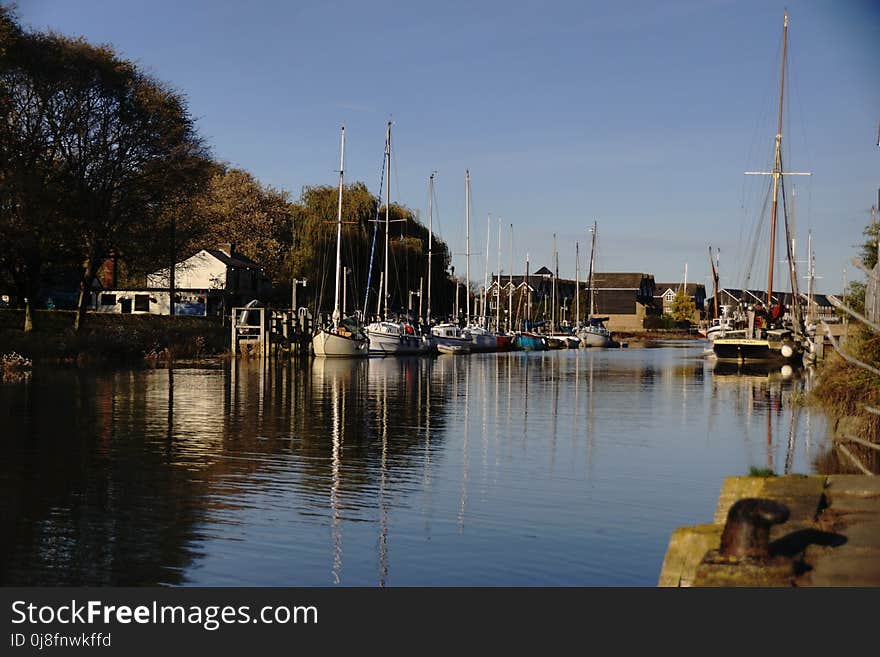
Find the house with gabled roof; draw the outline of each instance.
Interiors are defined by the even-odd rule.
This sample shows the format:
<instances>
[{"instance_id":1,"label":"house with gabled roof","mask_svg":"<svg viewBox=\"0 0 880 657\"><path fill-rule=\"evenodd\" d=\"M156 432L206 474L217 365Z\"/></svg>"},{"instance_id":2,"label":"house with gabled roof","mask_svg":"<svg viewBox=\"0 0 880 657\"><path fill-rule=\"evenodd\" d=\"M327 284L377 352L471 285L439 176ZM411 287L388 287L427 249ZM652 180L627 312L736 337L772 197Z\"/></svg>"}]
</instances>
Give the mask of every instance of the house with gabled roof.
<instances>
[{"instance_id":1,"label":"house with gabled roof","mask_svg":"<svg viewBox=\"0 0 880 657\"><path fill-rule=\"evenodd\" d=\"M226 314L231 307L244 304L251 300L264 298L272 287L259 264L235 250L232 244L223 244L213 248L204 248L174 266L174 314L210 316ZM171 307L169 269L164 268L146 276L146 287L135 289L104 289L94 293L94 310L101 312L156 314L170 314Z\"/></svg>"},{"instance_id":2,"label":"house with gabled roof","mask_svg":"<svg viewBox=\"0 0 880 657\"><path fill-rule=\"evenodd\" d=\"M655 305L662 310L662 314L671 315L672 308L672 304L678 292L683 288L693 301L696 307L696 312L695 316L691 318L691 322L697 322L704 317L706 294L705 285L698 283L657 283L655 286Z\"/></svg>"},{"instance_id":3,"label":"house with gabled roof","mask_svg":"<svg viewBox=\"0 0 880 657\"><path fill-rule=\"evenodd\" d=\"M609 317L606 326L613 331L644 331L644 317L656 313L654 305L654 275L639 273L595 273L593 282L595 316ZM513 290L514 318L524 318L523 296L530 293L532 306L532 320L549 319L550 298L554 287L553 274L547 267L542 267L528 277L518 275L511 277L502 275L501 288L501 316L506 317L509 291ZM556 298L562 323L576 323L575 310L578 306L576 297L578 289L580 297L580 318L581 322L589 315L590 297L587 281L582 279L578 285L575 280L558 278L555 282ZM496 312L498 282L493 276L488 295L490 315Z\"/></svg>"}]
</instances>

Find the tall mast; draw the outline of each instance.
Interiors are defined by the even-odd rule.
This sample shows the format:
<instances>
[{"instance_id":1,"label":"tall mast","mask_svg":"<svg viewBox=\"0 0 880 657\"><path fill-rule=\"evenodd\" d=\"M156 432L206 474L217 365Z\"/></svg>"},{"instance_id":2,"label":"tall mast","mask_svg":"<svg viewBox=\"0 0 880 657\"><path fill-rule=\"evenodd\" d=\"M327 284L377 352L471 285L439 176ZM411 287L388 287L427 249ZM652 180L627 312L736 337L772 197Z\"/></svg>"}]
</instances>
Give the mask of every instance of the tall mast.
<instances>
[{"instance_id":1,"label":"tall mast","mask_svg":"<svg viewBox=\"0 0 880 657\"><path fill-rule=\"evenodd\" d=\"M552 278L551 295L551 320L550 329L551 333L556 333L556 280L558 276L558 256L556 238L556 232L553 235L555 266L555 272Z\"/></svg>"},{"instance_id":2,"label":"tall mast","mask_svg":"<svg viewBox=\"0 0 880 657\"><path fill-rule=\"evenodd\" d=\"M785 71L785 65L787 50L788 15L786 10L784 17L782 57L777 134L775 138L775 161L773 173L773 194L771 216L771 227L768 272L767 305L769 309L772 305L773 277L774 273L775 243L777 219L778 198L778 190L781 171L781 149Z\"/></svg>"},{"instance_id":3,"label":"tall mast","mask_svg":"<svg viewBox=\"0 0 880 657\"><path fill-rule=\"evenodd\" d=\"M787 49L788 14L786 10L784 16L782 56L779 101L777 131L775 138L775 158L773 172L744 172L748 175L772 175L773 181L770 239L769 246L767 301L768 307L772 305L773 280L774 274L775 245L778 208L778 194L782 175L812 175L807 172L803 173L787 172L782 172L781 150L784 98L784 91ZM787 236L786 243L787 247L791 245ZM796 286L795 281L791 285Z\"/></svg>"},{"instance_id":4,"label":"tall mast","mask_svg":"<svg viewBox=\"0 0 880 657\"><path fill-rule=\"evenodd\" d=\"M466 266L465 289L465 293L466 301L465 305L466 311L466 326L470 326L470 307L469 284L469 259L470 255L469 234L469 210L470 206L469 195L469 170L466 170L466 254Z\"/></svg>"},{"instance_id":5,"label":"tall mast","mask_svg":"<svg viewBox=\"0 0 880 657\"><path fill-rule=\"evenodd\" d=\"M495 326L496 333L500 333L501 329L501 325L500 321L501 315L500 305L501 299L501 240L502 234L501 223L501 219L499 216L498 223L498 281L496 299L496 328Z\"/></svg>"},{"instance_id":6,"label":"tall mast","mask_svg":"<svg viewBox=\"0 0 880 657\"><path fill-rule=\"evenodd\" d=\"M709 254L711 270L712 270L713 286L714 318L718 318L719 314L718 309L718 274L713 259L711 246L709 246Z\"/></svg>"},{"instance_id":7,"label":"tall mast","mask_svg":"<svg viewBox=\"0 0 880 657\"><path fill-rule=\"evenodd\" d=\"M513 330L513 249L513 225L511 222L510 227L510 262L509 283L508 306L508 331Z\"/></svg>"},{"instance_id":8,"label":"tall mast","mask_svg":"<svg viewBox=\"0 0 880 657\"><path fill-rule=\"evenodd\" d=\"M427 298L426 321L430 326L431 318L431 280L432 258L432 218L434 186L434 173L432 172L429 183L429 225L428 248L428 261L427 284Z\"/></svg>"},{"instance_id":9,"label":"tall mast","mask_svg":"<svg viewBox=\"0 0 880 657\"><path fill-rule=\"evenodd\" d=\"M390 167L391 145L391 121L389 120L387 124L385 151L386 177L386 199L385 222L385 261L384 284L384 319L388 322L388 307L389 253L390 213Z\"/></svg>"},{"instance_id":10,"label":"tall mast","mask_svg":"<svg viewBox=\"0 0 880 657\"><path fill-rule=\"evenodd\" d=\"M575 326L577 327L580 322L579 297L579 244L580 243L576 242L576 283L575 296L576 304L575 315Z\"/></svg>"},{"instance_id":11,"label":"tall mast","mask_svg":"<svg viewBox=\"0 0 880 657\"><path fill-rule=\"evenodd\" d=\"M594 293L593 284L594 264L595 248L597 232L597 226L595 220L592 230L592 235L591 252L588 279L588 286L589 302L588 307L589 317L592 317L594 313Z\"/></svg>"},{"instance_id":12,"label":"tall mast","mask_svg":"<svg viewBox=\"0 0 880 657\"><path fill-rule=\"evenodd\" d=\"M484 267L484 284L483 289L482 320L483 328L488 329L488 314L487 310L488 296L488 270L490 245L491 223L491 213L487 217L487 230L486 251L486 255Z\"/></svg>"},{"instance_id":13,"label":"tall mast","mask_svg":"<svg viewBox=\"0 0 880 657\"><path fill-rule=\"evenodd\" d=\"M529 255L527 251L526 258L526 270L525 274L526 278L527 300L527 319L530 325L531 321L532 314L531 303L532 305L531 288L529 282Z\"/></svg>"},{"instance_id":14,"label":"tall mast","mask_svg":"<svg viewBox=\"0 0 880 657\"><path fill-rule=\"evenodd\" d=\"M812 235L810 230L808 233L808 268L809 273L808 282L808 294L809 300L807 320L812 323L814 317L814 256L812 248Z\"/></svg>"},{"instance_id":15,"label":"tall mast","mask_svg":"<svg viewBox=\"0 0 880 657\"><path fill-rule=\"evenodd\" d=\"M340 305L341 248L342 212L342 208L344 177L344 161L345 139L344 124L341 130L341 147L339 179L337 230L336 266L335 279L335 299L333 315L333 323L337 325L341 318Z\"/></svg>"}]
</instances>

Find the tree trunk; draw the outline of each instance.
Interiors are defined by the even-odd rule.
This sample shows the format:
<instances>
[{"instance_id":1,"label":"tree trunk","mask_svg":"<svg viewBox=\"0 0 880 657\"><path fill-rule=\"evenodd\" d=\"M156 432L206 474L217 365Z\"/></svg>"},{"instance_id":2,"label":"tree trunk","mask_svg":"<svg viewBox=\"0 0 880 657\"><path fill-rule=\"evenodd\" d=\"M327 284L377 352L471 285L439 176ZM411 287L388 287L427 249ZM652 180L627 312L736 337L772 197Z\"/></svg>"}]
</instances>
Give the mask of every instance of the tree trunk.
<instances>
[{"instance_id":1,"label":"tree trunk","mask_svg":"<svg viewBox=\"0 0 880 657\"><path fill-rule=\"evenodd\" d=\"M97 271L97 264L98 259L94 257L89 257L86 262L84 276L80 283L80 289L74 324L73 328L75 333L79 332L85 310L86 300L91 289L91 283L95 278Z\"/></svg>"},{"instance_id":2,"label":"tree trunk","mask_svg":"<svg viewBox=\"0 0 880 657\"><path fill-rule=\"evenodd\" d=\"M25 311L24 328L24 332L28 333L34 330L32 313L31 300L29 296L25 302Z\"/></svg>"}]
</instances>

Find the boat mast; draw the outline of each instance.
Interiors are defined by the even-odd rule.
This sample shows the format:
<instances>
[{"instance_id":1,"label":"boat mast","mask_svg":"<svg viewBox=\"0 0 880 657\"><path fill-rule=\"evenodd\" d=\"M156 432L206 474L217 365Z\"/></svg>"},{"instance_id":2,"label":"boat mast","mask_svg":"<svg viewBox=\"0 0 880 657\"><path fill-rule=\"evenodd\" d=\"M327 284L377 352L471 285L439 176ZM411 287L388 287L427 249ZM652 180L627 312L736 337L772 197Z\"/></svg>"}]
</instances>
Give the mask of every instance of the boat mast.
<instances>
[{"instance_id":1,"label":"boat mast","mask_svg":"<svg viewBox=\"0 0 880 657\"><path fill-rule=\"evenodd\" d=\"M781 149L785 71L785 66L787 46L788 15L786 10L784 17L782 55L777 134L775 138L775 161L773 173L773 194L771 216L771 226L768 271L767 308L772 307L772 299L776 232L778 200L778 190L781 172Z\"/></svg>"},{"instance_id":2,"label":"boat mast","mask_svg":"<svg viewBox=\"0 0 880 657\"><path fill-rule=\"evenodd\" d=\"M510 262L509 283L508 306L508 331L513 330L513 268L513 225L511 222L510 227Z\"/></svg>"},{"instance_id":3,"label":"boat mast","mask_svg":"<svg viewBox=\"0 0 880 657\"><path fill-rule=\"evenodd\" d=\"M388 291L389 269L389 244L390 222L390 180L391 120L387 122L385 153L386 175L386 191L385 226L385 253L384 292L384 320L388 322L388 306L389 296Z\"/></svg>"},{"instance_id":4,"label":"boat mast","mask_svg":"<svg viewBox=\"0 0 880 657\"><path fill-rule=\"evenodd\" d=\"M772 175L773 181L770 238L769 249L767 301L768 308L772 306L776 230L778 209L778 193L782 175L812 175L807 172L782 172L781 150L784 98L784 91L787 49L788 14L786 10L784 16L782 58L777 130L775 138L775 150L774 167L772 172L744 172L748 175ZM787 236L787 247L790 243ZM786 221L786 229L788 225Z\"/></svg>"},{"instance_id":5,"label":"boat mast","mask_svg":"<svg viewBox=\"0 0 880 657\"><path fill-rule=\"evenodd\" d=\"M469 258L470 254L469 235L469 209L470 205L469 196L469 170L466 170L466 254L466 264L465 291L466 301L465 305L466 311L466 326L470 326L470 305L469 282Z\"/></svg>"},{"instance_id":6,"label":"boat mast","mask_svg":"<svg viewBox=\"0 0 880 657\"><path fill-rule=\"evenodd\" d=\"M431 280L432 258L432 218L434 186L434 172L431 173L429 183L429 225L428 248L428 261L427 284L427 298L426 321L429 326L431 322Z\"/></svg>"},{"instance_id":7,"label":"boat mast","mask_svg":"<svg viewBox=\"0 0 880 657\"><path fill-rule=\"evenodd\" d=\"M579 326L580 322L579 299L579 244L580 243L576 242L576 280L575 299L576 303L575 316L575 327Z\"/></svg>"},{"instance_id":8,"label":"boat mast","mask_svg":"<svg viewBox=\"0 0 880 657\"><path fill-rule=\"evenodd\" d=\"M712 249L709 245L709 255L712 274L714 292L713 296L714 306L714 318L717 319L719 315L718 310L718 276L712 256Z\"/></svg>"},{"instance_id":9,"label":"boat mast","mask_svg":"<svg viewBox=\"0 0 880 657\"><path fill-rule=\"evenodd\" d=\"M341 248L342 206L344 178L344 161L345 131L344 124L341 129L341 149L339 179L338 205L337 228L336 268L335 277L335 301L333 315L333 320L334 324L338 324L341 318L340 305Z\"/></svg>"},{"instance_id":10,"label":"boat mast","mask_svg":"<svg viewBox=\"0 0 880 657\"><path fill-rule=\"evenodd\" d=\"M593 285L594 263L595 249L597 230L596 222L594 220L594 225L592 229L590 265L589 266L588 282L589 308L589 319L594 315L594 292Z\"/></svg>"},{"instance_id":11,"label":"boat mast","mask_svg":"<svg viewBox=\"0 0 880 657\"><path fill-rule=\"evenodd\" d=\"M558 256L556 238L556 232L553 235L554 250L555 266L555 272L552 278L551 297L551 315L550 332L555 334L556 330L556 279L558 275Z\"/></svg>"},{"instance_id":12,"label":"boat mast","mask_svg":"<svg viewBox=\"0 0 880 657\"><path fill-rule=\"evenodd\" d=\"M811 229L808 233L808 268L809 273L808 280L808 294L809 302L807 316L807 322L812 323L814 319L814 256L812 248L812 236Z\"/></svg>"},{"instance_id":13,"label":"boat mast","mask_svg":"<svg viewBox=\"0 0 880 657\"><path fill-rule=\"evenodd\" d=\"M487 310L488 300L488 270L490 245L491 223L491 213L487 217L487 230L486 251L486 255L484 267L484 279L483 294L482 311L481 315L483 328L488 330L488 314Z\"/></svg>"},{"instance_id":14,"label":"boat mast","mask_svg":"<svg viewBox=\"0 0 880 657\"><path fill-rule=\"evenodd\" d=\"M499 216L498 223L498 283L496 291L496 324L495 329L496 333L500 333L501 329L501 322L500 324L501 312L500 306L501 298L501 240L502 234L501 223L501 219Z\"/></svg>"},{"instance_id":15,"label":"boat mast","mask_svg":"<svg viewBox=\"0 0 880 657\"><path fill-rule=\"evenodd\" d=\"M532 315L532 300L531 289L529 281L529 255L527 251L526 258L526 269L525 274L526 278L527 300L527 317L526 319L529 324L529 328L531 328L530 324Z\"/></svg>"}]
</instances>

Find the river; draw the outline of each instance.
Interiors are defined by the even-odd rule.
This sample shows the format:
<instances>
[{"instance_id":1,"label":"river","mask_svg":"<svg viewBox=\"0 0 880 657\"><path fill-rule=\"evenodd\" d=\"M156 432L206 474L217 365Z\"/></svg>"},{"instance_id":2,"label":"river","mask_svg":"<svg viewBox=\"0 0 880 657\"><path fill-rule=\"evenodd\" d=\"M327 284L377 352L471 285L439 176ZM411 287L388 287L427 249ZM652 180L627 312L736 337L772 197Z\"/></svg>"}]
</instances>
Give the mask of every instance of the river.
<instances>
[{"instance_id":1,"label":"river","mask_svg":"<svg viewBox=\"0 0 880 657\"><path fill-rule=\"evenodd\" d=\"M37 367L27 380L0 383L0 513L0 584L5 585L407 586L656 586L669 536L676 527L711 522L723 478L757 467L781 473L813 473L828 445L825 417L797 403L812 380L812 371L724 371L702 356L703 342L684 342L649 348L532 352L278 364L244 360L176 369L102 370Z\"/></svg>"}]
</instances>

